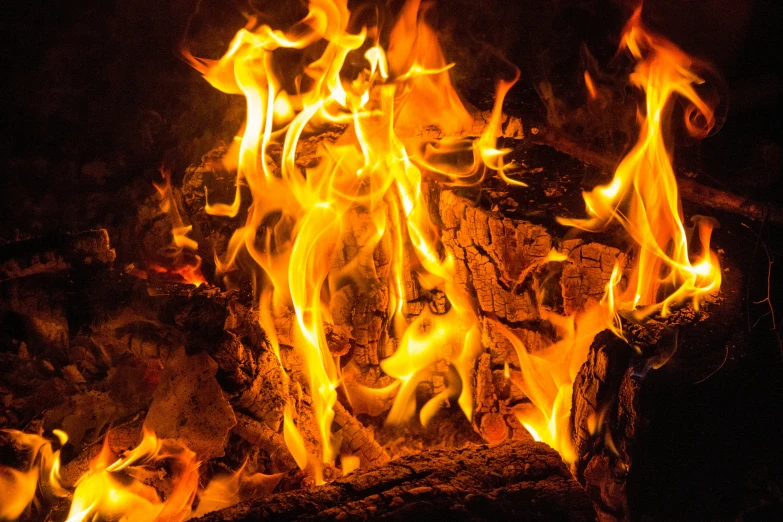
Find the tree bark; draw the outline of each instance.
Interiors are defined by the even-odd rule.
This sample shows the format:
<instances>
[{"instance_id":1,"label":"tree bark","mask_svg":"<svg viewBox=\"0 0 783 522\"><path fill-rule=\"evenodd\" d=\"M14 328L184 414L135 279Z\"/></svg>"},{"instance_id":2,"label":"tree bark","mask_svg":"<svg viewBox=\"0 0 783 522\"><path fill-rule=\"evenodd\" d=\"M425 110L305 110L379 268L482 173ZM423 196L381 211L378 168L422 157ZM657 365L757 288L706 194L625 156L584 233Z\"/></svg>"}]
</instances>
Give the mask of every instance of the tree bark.
<instances>
[{"instance_id":1,"label":"tree bark","mask_svg":"<svg viewBox=\"0 0 783 522\"><path fill-rule=\"evenodd\" d=\"M485 440L492 442L523 436L525 432L514 414L516 408L524 406L528 400L517 384L522 379L518 357L514 348L494 324L499 322L514 333L531 354L542 350L557 340L557 332L547 316L553 311L567 316L598 302L602 297L616 263L626 272L630 264L622 243L609 235L570 239L563 228L542 220L535 221L516 216L499 208L498 203L503 198L490 194L488 203L452 189L445 189L439 192L438 205L444 243L457 257L457 280L465 295L475 296L477 311L482 322L486 350L479 356L474 374L474 427ZM552 248L565 255L565 261L544 263ZM518 192L512 197L516 201L524 200Z\"/></svg>"},{"instance_id":2,"label":"tree bark","mask_svg":"<svg viewBox=\"0 0 783 522\"><path fill-rule=\"evenodd\" d=\"M530 441L509 441L495 446L469 447L457 450L437 450L402 458L370 470L353 473L317 488L273 495L208 514L198 520L205 522L220 521L240 522L260 520L270 521L383 520L392 521L438 519L448 516L450 520L586 521L595 520L595 514L587 496L570 475L557 454L543 444Z\"/></svg>"}]
</instances>

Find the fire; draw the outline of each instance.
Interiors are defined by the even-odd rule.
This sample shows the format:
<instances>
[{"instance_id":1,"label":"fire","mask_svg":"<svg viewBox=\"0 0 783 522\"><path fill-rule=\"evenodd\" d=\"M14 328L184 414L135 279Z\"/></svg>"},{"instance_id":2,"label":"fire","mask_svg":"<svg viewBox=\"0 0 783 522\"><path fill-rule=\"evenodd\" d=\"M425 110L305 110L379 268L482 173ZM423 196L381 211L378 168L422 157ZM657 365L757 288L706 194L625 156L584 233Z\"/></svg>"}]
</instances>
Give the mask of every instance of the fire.
<instances>
[{"instance_id":1,"label":"fire","mask_svg":"<svg viewBox=\"0 0 783 522\"><path fill-rule=\"evenodd\" d=\"M639 320L659 311L664 317L675 306L691 299L696 309L703 298L718 291L721 283L721 270L715 253L710 250L710 238L714 221L700 220L696 242L683 223L676 179L671 161L669 129L675 94L691 103L685 113L685 126L692 135L702 137L707 135L713 125L713 109L697 94L697 86L703 82L694 71L697 63L668 40L647 30L641 23L640 7L626 25L622 42L638 62L630 80L645 92L645 109L639 114L640 130L637 143L619 164L611 182L583 195L590 218L582 220L559 219L561 223L591 231L601 230L614 222L618 223L636 243L634 266L629 277L624 278L619 266L615 266L603 299L598 305L570 319L574 327L560 332L560 340L540 357L529 355L519 341L509 336L518 353L524 379L523 387L539 411L519 413L519 420L537 440L544 440L558 450L567 462L575 458L568 431L571 387L594 336L602 330L609 329L622 337L618 315L624 315ZM585 71L585 81L591 95L595 91L590 75ZM690 251L693 244L700 245L701 251L692 257Z\"/></svg>"},{"instance_id":2,"label":"fire","mask_svg":"<svg viewBox=\"0 0 783 522\"><path fill-rule=\"evenodd\" d=\"M28 464L21 470L0 465L0 520L14 520L20 517L30 504L59 497L64 497L67 493L60 484L60 450L54 450L50 441L37 434L31 434L13 430L5 430L1 432L8 437L14 448L29 457ZM62 447L67 441L67 435L58 429L53 432Z\"/></svg>"},{"instance_id":3,"label":"fire","mask_svg":"<svg viewBox=\"0 0 783 522\"><path fill-rule=\"evenodd\" d=\"M439 231L431 220L421 185L427 174L437 175L455 183L480 181L487 167L505 178L504 150L496 149L503 97L514 81L501 83L491 124L478 140L452 138L440 144L415 136L422 127L437 126L444 134L459 135L474 123L450 83L447 65L434 32L424 21L426 10L418 0L407 1L391 31L388 52L382 48L379 26L364 27L353 33L348 30L350 17L345 1L310 0L308 16L285 32L251 22L237 33L226 54L218 61L195 58L186 52L187 59L216 89L245 97L248 115L242 135L227 164L237 166L237 185L246 183L253 197L246 223L234 233L225 256L215 261L220 275L236 269L239 253L248 253L255 263L253 270L260 322L270 333L277 351L273 320L286 309L294 309L296 319L295 346L304 361L315 416L320 430L321 455L307 455L289 411L283 428L286 442L300 467L311 461L335 462L336 452L331 440L333 409L342 377L338 358L329 354L323 325L333 322L332 303L343 279L351 278L384 288L391 295L387 318L391 337L400 341L396 353L383 362L383 369L401 383L389 419L399 423L415 414L414 388L431 373L435 362L448 361L462 381L453 380L419 412L425 424L439 408L455 398L467 416L473 414L469 375L480 346L480 326L470 299L457 289L453 257L440 247ZM317 165L305 170L296 165L297 145L304 134L336 123L348 126L337 142L319 144ZM442 313L425 313L416 318L406 315L406 278L416 277L423 287L444 293L447 304ZM363 226L367 241L354 260L341 270L332 270L332 259L342 236L357 212L367 218ZM296 72L297 93L285 90L277 49L307 49L321 52L317 59ZM392 241L391 275L388 280L367 280L362 263L382 241ZM241 206L239 188L232 204L206 205L207 213L234 217ZM472 155L474 161L460 169L447 169L441 159L456 152ZM272 145L283 149L278 166L268 155ZM405 261L414 252L413 275Z\"/></svg>"},{"instance_id":4,"label":"fire","mask_svg":"<svg viewBox=\"0 0 783 522\"><path fill-rule=\"evenodd\" d=\"M181 218L171 184L171 173L167 170L161 168L160 172L163 179L163 184L153 183L160 197L160 209L169 216L172 228L172 245L162 254L167 260L166 267L154 264L150 267L153 271L174 276L183 282L199 286L206 281L200 270L201 258L194 253L198 250L198 243L187 235L193 230L191 225L186 226Z\"/></svg>"},{"instance_id":5,"label":"fire","mask_svg":"<svg viewBox=\"0 0 783 522\"><path fill-rule=\"evenodd\" d=\"M697 94L697 86L704 81L693 71L697 63L672 43L662 37L647 31L641 22L641 9L637 9L624 31L623 44L639 62L631 76L632 83L643 89L646 95L645 111L639 115L640 133L636 144L620 163L611 182L584 194L589 220L560 220L566 224L589 230L602 229L612 222L620 224L637 245L635 266L627 288L614 305L618 310L633 311L635 317L642 318L659 311L663 315L669 314L671 307L691 298L697 308L700 300L720 289L721 273L717 258L710 248L711 222L698 223L701 252L691 260L689 234L682 220L679 195L667 140L675 95L679 95L690 103L685 115L685 126L692 135L704 137L714 125L713 109Z\"/></svg>"},{"instance_id":6,"label":"fire","mask_svg":"<svg viewBox=\"0 0 783 522\"><path fill-rule=\"evenodd\" d=\"M31 504L39 505L57 498L71 497L67 522L79 522L100 519L115 519L130 522L144 522L155 521L178 522L235 504L251 496L270 493L281 479L279 475L246 474L243 467L234 474L213 478L203 489L199 488L200 465L194 453L177 441L157 438L153 433L145 428L139 444L121 456L115 455L108 443L108 434L98 454L89 462L88 470L76 481L72 491L64 486L60 478L60 450L53 450L52 441L38 435L9 430L5 432L18 450L30 455L30 461L24 470L0 467L0 520L17 520ZM147 470L166 469L171 475L171 486L164 500L154 487L145 483L144 477L152 477L154 473ZM67 442L67 435L63 431L53 430L61 447ZM198 505L194 510L194 502L198 497Z\"/></svg>"}]
</instances>

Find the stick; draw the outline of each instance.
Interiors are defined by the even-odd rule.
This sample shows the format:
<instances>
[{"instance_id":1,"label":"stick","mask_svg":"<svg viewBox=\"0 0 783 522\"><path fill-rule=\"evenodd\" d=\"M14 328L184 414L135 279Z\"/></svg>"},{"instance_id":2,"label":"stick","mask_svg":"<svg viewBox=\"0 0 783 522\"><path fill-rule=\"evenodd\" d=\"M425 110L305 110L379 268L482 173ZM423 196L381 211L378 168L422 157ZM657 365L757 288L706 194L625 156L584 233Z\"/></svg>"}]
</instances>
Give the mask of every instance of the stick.
<instances>
[{"instance_id":1,"label":"stick","mask_svg":"<svg viewBox=\"0 0 783 522\"><path fill-rule=\"evenodd\" d=\"M755 221L762 221L766 218L770 223L783 223L783 210L769 204L742 197L732 193L700 184L689 178L678 176L678 188L682 198L711 208L743 216ZM609 172L613 172L618 161L586 148L575 142L558 130L550 128L539 128L537 133L531 133L534 142L546 145L576 158L585 163Z\"/></svg>"}]
</instances>

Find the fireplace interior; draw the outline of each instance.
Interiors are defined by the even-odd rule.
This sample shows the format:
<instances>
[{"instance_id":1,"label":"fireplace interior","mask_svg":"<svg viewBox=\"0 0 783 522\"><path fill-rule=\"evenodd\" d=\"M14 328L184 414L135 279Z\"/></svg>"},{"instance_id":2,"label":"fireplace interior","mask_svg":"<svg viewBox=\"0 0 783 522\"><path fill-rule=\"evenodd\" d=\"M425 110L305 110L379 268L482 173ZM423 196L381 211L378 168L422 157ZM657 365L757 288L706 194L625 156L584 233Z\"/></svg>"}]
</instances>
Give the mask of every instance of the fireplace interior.
<instances>
[{"instance_id":1,"label":"fireplace interior","mask_svg":"<svg viewBox=\"0 0 783 522\"><path fill-rule=\"evenodd\" d=\"M780 89L780 6L769 0L575 0L571 2L492 0L111 1L57 2L38 0L16 7L0 23L6 36L0 233L0 520L41 521L461 520L600 521L783 520L783 308Z\"/></svg>"}]
</instances>

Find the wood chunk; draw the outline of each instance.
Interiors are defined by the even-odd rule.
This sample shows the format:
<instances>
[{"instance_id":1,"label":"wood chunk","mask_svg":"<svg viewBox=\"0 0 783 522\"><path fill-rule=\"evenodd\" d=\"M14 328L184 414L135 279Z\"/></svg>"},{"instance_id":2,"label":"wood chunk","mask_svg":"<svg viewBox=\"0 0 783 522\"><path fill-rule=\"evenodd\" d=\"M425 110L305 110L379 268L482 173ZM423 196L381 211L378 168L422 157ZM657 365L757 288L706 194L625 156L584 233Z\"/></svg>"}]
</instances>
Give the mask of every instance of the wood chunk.
<instances>
[{"instance_id":1,"label":"wood chunk","mask_svg":"<svg viewBox=\"0 0 783 522\"><path fill-rule=\"evenodd\" d=\"M626 488L626 479L633 460L633 446L636 423L642 420L635 414L638 409L639 378L629 366L632 350L628 344L608 331L598 334L591 347L587 360L579 371L574 383L571 423L572 438L577 459L570 468L577 479L590 490L597 510L607 516L622 520L628 515ZM622 433L621 438L615 435Z\"/></svg>"},{"instance_id":2,"label":"wood chunk","mask_svg":"<svg viewBox=\"0 0 783 522\"><path fill-rule=\"evenodd\" d=\"M145 420L145 425L159 437L177 439L197 454L200 461L223 456L229 432L236 423L234 413L214 376L217 370L217 364L205 353L187 357L183 348L171 357L158 385Z\"/></svg>"},{"instance_id":3,"label":"wood chunk","mask_svg":"<svg viewBox=\"0 0 783 522\"><path fill-rule=\"evenodd\" d=\"M486 441L495 442L506 437L526 436L514 413L516 406L527 401L520 388L522 380L517 354L509 341L493 325L499 321L522 341L527 350L533 354L557 341L555 328L546 317L553 311L563 315L570 315L600 300L616 263L625 273L630 265L628 257L618 246L610 244L613 239L601 236L588 242L581 238L565 239L563 231L553 226L509 216L494 205L495 196L488 194L489 203L471 200L452 189L442 189L438 195L438 211L442 226L443 243L454 253L457 260L457 279L465 294L475 296L477 312L481 320L486 351L478 358L474 373L474 428ZM565 261L544 263L552 248L566 256ZM505 376L505 364L509 365L509 377Z\"/></svg>"},{"instance_id":4,"label":"wood chunk","mask_svg":"<svg viewBox=\"0 0 783 522\"><path fill-rule=\"evenodd\" d=\"M543 444L530 441L508 441L495 446L476 446L455 450L435 450L401 458L385 465L353 473L317 488L274 495L208 514L200 519L205 522L219 521L240 522L255 520L275 521L378 520L400 521L448 518L455 521L500 520L583 522L595 520L595 513L587 495L572 478L556 453Z\"/></svg>"},{"instance_id":5,"label":"wood chunk","mask_svg":"<svg viewBox=\"0 0 783 522\"><path fill-rule=\"evenodd\" d=\"M338 402L334 404L334 418L332 428L335 445L340 448L340 453L344 455L355 455L359 457L361 468L372 467L385 464L391 459L386 452L376 441L372 433L366 428Z\"/></svg>"},{"instance_id":6,"label":"wood chunk","mask_svg":"<svg viewBox=\"0 0 783 522\"><path fill-rule=\"evenodd\" d=\"M276 473L290 470L296 468L296 462L287 447L282 434L270 428L258 421L247 415L237 412L236 414L237 423L233 430L237 435L246 441L266 452L269 457L271 465L270 473Z\"/></svg>"},{"instance_id":7,"label":"wood chunk","mask_svg":"<svg viewBox=\"0 0 783 522\"><path fill-rule=\"evenodd\" d=\"M74 267L84 267L88 266L105 267L111 265L117 255L110 245L108 233L104 228L77 233L29 239L5 245L0 248L0 282L36 274L58 272L68 270Z\"/></svg>"},{"instance_id":8,"label":"wood chunk","mask_svg":"<svg viewBox=\"0 0 783 522\"><path fill-rule=\"evenodd\" d=\"M664 318L654 317L642 323L624 323L623 330L626 339L620 339L608 330L598 334L590 347L587 358L576 376L573 388L570 428L571 436L577 458L571 466L572 473L589 493L602 520L610 521L635 519L640 509L651 510L639 499L644 497L639 481L646 482L656 489L672 479L658 472L668 466L680 470L680 463L662 463L669 458L669 450L658 441L651 441L648 432L657 420L650 411L652 404L666 412L699 407L693 404L674 405L666 390L693 387L707 368L719 367L723 354L714 348L725 344L740 313L741 293L741 277L725 278L719 303L708 300L697 312L692 305L683 305ZM659 454L655 460L644 454L645 444L654 446ZM701 431L696 430L697 436L701 445Z\"/></svg>"},{"instance_id":9,"label":"wood chunk","mask_svg":"<svg viewBox=\"0 0 783 522\"><path fill-rule=\"evenodd\" d=\"M282 425L284 407L289 399L289 389L282 365L274 352L257 320L257 310L234 300L228 304L229 312L225 322L225 331L222 339L212 353L220 368L220 376L224 389L231 397L231 402L235 409L246 412L274 431L278 431Z\"/></svg>"}]
</instances>

